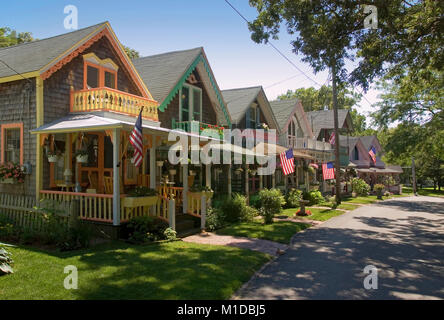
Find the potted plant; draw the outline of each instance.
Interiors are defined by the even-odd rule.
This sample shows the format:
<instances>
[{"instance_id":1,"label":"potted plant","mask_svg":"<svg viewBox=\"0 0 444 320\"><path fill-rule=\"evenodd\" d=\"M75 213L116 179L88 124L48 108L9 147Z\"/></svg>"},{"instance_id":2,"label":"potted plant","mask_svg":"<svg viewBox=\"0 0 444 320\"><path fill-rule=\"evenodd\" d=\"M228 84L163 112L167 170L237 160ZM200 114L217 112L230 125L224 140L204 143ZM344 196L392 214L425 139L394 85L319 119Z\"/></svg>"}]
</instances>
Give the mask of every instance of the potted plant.
<instances>
[{"instance_id":1,"label":"potted plant","mask_svg":"<svg viewBox=\"0 0 444 320\"><path fill-rule=\"evenodd\" d=\"M125 208L131 208L149 206L156 205L158 197L157 196L157 192L155 189L151 189L147 187L137 186L128 192L128 195L122 199L122 206Z\"/></svg>"},{"instance_id":2,"label":"potted plant","mask_svg":"<svg viewBox=\"0 0 444 320\"><path fill-rule=\"evenodd\" d=\"M51 163L55 163L57 162L60 155L60 152L56 150L49 150L47 153L48 162Z\"/></svg>"},{"instance_id":3,"label":"potted plant","mask_svg":"<svg viewBox=\"0 0 444 320\"><path fill-rule=\"evenodd\" d=\"M194 186L190 189L189 193L199 194L202 195L200 196L205 195L207 200L211 199L213 197L214 193L214 191L210 188L206 186Z\"/></svg>"},{"instance_id":4,"label":"potted plant","mask_svg":"<svg viewBox=\"0 0 444 320\"><path fill-rule=\"evenodd\" d=\"M24 173L20 165L18 165L10 163L5 163L7 164L0 164L0 183L6 184L23 183L24 181Z\"/></svg>"},{"instance_id":5,"label":"potted plant","mask_svg":"<svg viewBox=\"0 0 444 320\"><path fill-rule=\"evenodd\" d=\"M76 160L79 163L88 163L88 153L86 149L80 149L75 152Z\"/></svg>"},{"instance_id":6,"label":"potted plant","mask_svg":"<svg viewBox=\"0 0 444 320\"><path fill-rule=\"evenodd\" d=\"M382 200L383 192L383 191L385 187L383 184L375 184L374 187L375 193L376 191L377 198L378 200Z\"/></svg>"}]
</instances>

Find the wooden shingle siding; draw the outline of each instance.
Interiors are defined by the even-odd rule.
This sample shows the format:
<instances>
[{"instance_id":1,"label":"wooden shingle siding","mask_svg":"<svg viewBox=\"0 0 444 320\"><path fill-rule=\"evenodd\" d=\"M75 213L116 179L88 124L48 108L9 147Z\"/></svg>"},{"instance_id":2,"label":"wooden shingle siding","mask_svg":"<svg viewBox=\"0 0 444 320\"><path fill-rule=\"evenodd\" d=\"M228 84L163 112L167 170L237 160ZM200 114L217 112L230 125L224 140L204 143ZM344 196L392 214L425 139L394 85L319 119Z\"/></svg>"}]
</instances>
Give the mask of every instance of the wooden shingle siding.
<instances>
[{"instance_id":1,"label":"wooden shingle siding","mask_svg":"<svg viewBox=\"0 0 444 320\"><path fill-rule=\"evenodd\" d=\"M25 182L21 184L0 184L0 194L31 195L35 195L35 178L36 158L35 153L36 137L28 132L36 127L36 111L35 88L35 79L29 79L30 83L26 80L21 80L12 82L0 83L0 125L12 123L23 123L24 131L23 140L23 163L30 162L32 165L33 175L25 175ZM26 99L26 87L32 88L29 97L29 108ZM4 138L0 136L0 140Z\"/></svg>"}]
</instances>

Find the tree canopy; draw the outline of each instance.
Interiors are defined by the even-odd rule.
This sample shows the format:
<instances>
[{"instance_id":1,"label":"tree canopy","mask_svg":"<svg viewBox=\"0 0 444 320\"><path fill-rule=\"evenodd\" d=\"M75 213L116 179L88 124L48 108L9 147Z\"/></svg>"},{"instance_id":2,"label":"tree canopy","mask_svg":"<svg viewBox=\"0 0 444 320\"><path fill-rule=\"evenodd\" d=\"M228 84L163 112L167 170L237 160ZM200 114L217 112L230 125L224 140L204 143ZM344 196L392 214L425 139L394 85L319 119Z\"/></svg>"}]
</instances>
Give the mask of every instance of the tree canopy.
<instances>
[{"instance_id":1,"label":"tree canopy","mask_svg":"<svg viewBox=\"0 0 444 320\"><path fill-rule=\"evenodd\" d=\"M140 56L139 52L134 49L131 48L126 46L123 46L124 49L129 58L132 60L140 57Z\"/></svg>"},{"instance_id":2,"label":"tree canopy","mask_svg":"<svg viewBox=\"0 0 444 320\"><path fill-rule=\"evenodd\" d=\"M27 42L30 42L35 40L37 40L32 37L32 33L28 32L22 32L18 33L14 30L13 30L8 27L0 27L0 47L7 47Z\"/></svg>"}]
</instances>

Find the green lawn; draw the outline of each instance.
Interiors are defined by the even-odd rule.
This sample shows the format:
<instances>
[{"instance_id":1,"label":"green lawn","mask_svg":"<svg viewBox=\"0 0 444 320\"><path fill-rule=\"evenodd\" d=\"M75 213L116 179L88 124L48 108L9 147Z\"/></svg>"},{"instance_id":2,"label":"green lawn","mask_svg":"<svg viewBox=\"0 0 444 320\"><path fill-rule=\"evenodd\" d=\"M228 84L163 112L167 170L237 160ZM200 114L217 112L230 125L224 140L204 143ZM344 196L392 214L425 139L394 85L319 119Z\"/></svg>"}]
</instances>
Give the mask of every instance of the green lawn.
<instances>
[{"instance_id":1,"label":"green lawn","mask_svg":"<svg viewBox=\"0 0 444 320\"><path fill-rule=\"evenodd\" d=\"M321 221L325 221L333 217L338 216L345 213L344 211L318 208L308 207L307 209L311 211L312 215L308 216L298 216L297 218L307 219ZM285 209L282 214L290 217L294 217L296 212L300 209L298 208L288 208L290 209Z\"/></svg>"},{"instance_id":2,"label":"green lawn","mask_svg":"<svg viewBox=\"0 0 444 320\"><path fill-rule=\"evenodd\" d=\"M425 196L431 196L440 197L444 197L444 190L438 191L440 190L433 190L433 188L424 188L422 189L418 189L417 193L420 195ZM403 193L409 194L412 195L413 193L413 189L410 187L404 187L403 189Z\"/></svg>"},{"instance_id":3,"label":"green lawn","mask_svg":"<svg viewBox=\"0 0 444 320\"><path fill-rule=\"evenodd\" d=\"M216 231L217 234L228 235L252 238L263 239L269 240L286 244L289 244L292 236L296 233L308 227L308 224L285 221L280 221L265 225L262 221L258 221L248 222L232 225Z\"/></svg>"},{"instance_id":4,"label":"green lawn","mask_svg":"<svg viewBox=\"0 0 444 320\"><path fill-rule=\"evenodd\" d=\"M375 195L370 195L368 196L359 196L355 198L351 197L342 198L341 201L343 203L349 203L368 204L374 203L381 200L377 200L377 196Z\"/></svg>"},{"instance_id":5,"label":"green lawn","mask_svg":"<svg viewBox=\"0 0 444 320\"><path fill-rule=\"evenodd\" d=\"M338 207L335 203L331 202L324 202L322 203L317 206L328 207L334 209L339 209L346 210L350 211L358 208L360 206L358 205L347 203L341 203Z\"/></svg>"},{"instance_id":6,"label":"green lawn","mask_svg":"<svg viewBox=\"0 0 444 320\"><path fill-rule=\"evenodd\" d=\"M9 299L227 299L265 263L269 260L270 256L254 251L230 247L195 244L177 241L143 246L130 245L120 242L103 245L91 249L61 253L55 252L46 252L34 249L21 247L7 248L12 253L15 263L14 274L0 277L0 300ZM62 284L66 275L63 268L68 265L73 265L78 268L79 276L78 290L65 290Z\"/></svg>"}]
</instances>

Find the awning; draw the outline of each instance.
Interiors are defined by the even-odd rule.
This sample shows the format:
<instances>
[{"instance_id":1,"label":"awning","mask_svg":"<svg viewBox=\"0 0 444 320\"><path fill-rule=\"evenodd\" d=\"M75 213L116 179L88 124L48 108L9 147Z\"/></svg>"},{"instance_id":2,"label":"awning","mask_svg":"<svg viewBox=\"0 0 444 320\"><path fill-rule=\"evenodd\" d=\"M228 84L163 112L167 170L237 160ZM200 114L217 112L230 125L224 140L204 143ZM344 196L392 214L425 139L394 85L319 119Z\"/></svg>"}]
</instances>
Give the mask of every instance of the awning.
<instances>
[{"instance_id":1,"label":"awning","mask_svg":"<svg viewBox=\"0 0 444 320\"><path fill-rule=\"evenodd\" d=\"M251 150L257 154L261 154L265 153L265 155L278 155L288 150L289 149L280 145L273 145L268 143L262 142L261 142ZM307 154L293 150L293 154L295 158L301 158L313 160L315 158Z\"/></svg>"},{"instance_id":2,"label":"awning","mask_svg":"<svg viewBox=\"0 0 444 320\"><path fill-rule=\"evenodd\" d=\"M37 129L31 130L31 134L47 134L64 133L79 132L96 131L109 130L119 128L129 130L133 130L136 121L130 117L118 115L113 115L108 113L99 115L87 113L89 114L71 114L47 124L43 125ZM166 137L171 131L180 135L185 135L190 137L203 138L210 140L221 141L214 138L199 135L179 130L174 130L162 127L151 121L144 120L142 124L143 129L148 133L164 134Z\"/></svg>"}]
</instances>

